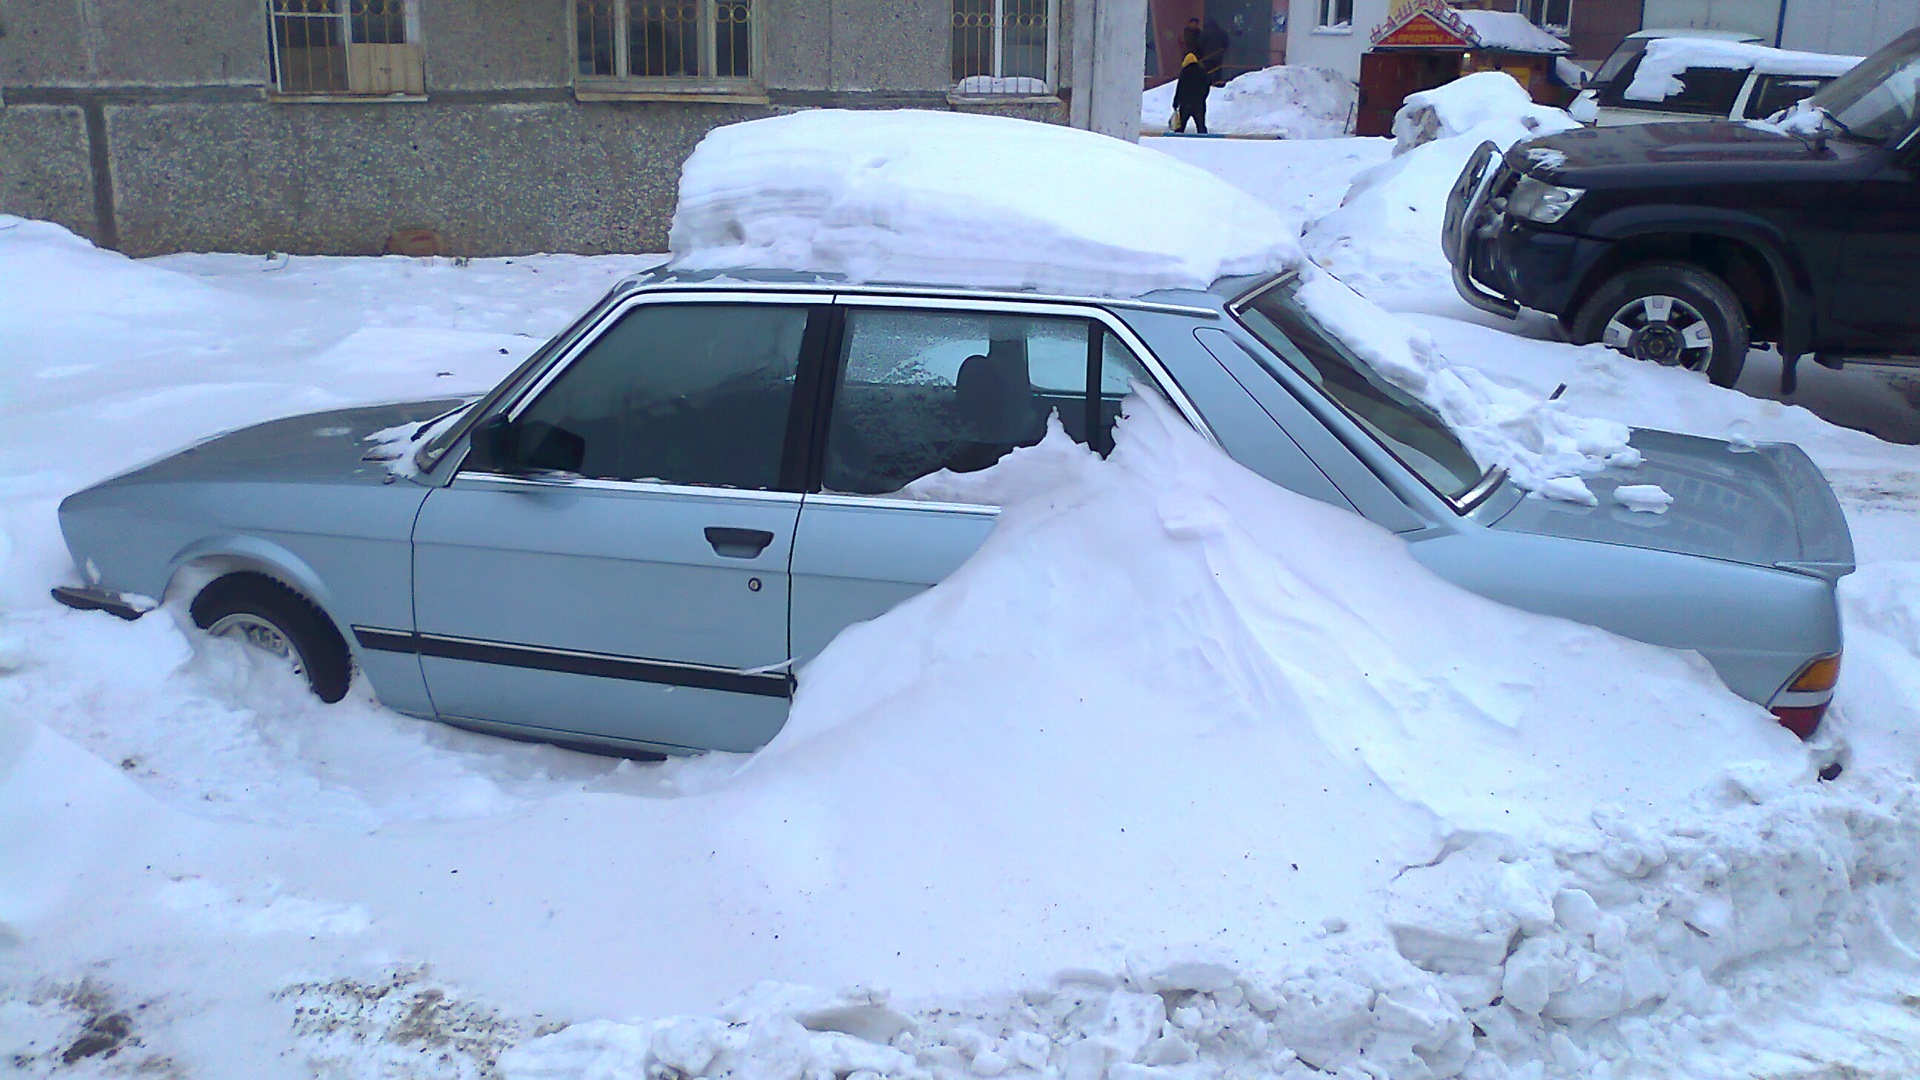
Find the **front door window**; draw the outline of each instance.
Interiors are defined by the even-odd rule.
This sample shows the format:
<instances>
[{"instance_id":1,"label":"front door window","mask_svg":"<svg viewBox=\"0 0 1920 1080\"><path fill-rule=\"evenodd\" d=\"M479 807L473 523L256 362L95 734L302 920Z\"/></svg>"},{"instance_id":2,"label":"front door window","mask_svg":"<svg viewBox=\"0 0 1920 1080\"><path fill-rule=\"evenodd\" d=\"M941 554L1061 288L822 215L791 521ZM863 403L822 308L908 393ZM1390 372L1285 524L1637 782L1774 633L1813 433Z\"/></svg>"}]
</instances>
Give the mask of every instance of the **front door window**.
<instances>
[{"instance_id":1,"label":"front door window","mask_svg":"<svg viewBox=\"0 0 1920 1080\"><path fill-rule=\"evenodd\" d=\"M517 464L536 469L561 469L594 479L659 482L678 485L770 490L780 487L786 433L807 315L805 307L708 303L639 306L606 331L518 417Z\"/></svg>"}]
</instances>

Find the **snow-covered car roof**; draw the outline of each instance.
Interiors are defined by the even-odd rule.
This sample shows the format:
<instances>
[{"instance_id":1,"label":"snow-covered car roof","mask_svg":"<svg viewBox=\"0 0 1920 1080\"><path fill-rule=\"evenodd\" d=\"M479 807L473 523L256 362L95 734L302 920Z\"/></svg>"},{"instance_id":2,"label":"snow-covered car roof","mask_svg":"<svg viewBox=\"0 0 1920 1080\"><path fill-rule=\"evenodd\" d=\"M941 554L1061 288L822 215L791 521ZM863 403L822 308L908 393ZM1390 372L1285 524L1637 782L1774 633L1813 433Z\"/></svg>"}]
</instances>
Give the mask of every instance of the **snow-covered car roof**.
<instances>
[{"instance_id":1,"label":"snow-covered car roof","mask_svg":"<svg viewBox=\"0 0 1920 1080\"><path fill-rule=\"evenodd\" d=\"M1651 40L1624 96L1632 100L1660 101L1678 91L1678 76L1689 68L1708 68L1754 72L1764 74L1833 78L1845 73L1864 59L1858 56L1792 51L1734 41L1674 37Z\"/></svg>"}]
</instances>

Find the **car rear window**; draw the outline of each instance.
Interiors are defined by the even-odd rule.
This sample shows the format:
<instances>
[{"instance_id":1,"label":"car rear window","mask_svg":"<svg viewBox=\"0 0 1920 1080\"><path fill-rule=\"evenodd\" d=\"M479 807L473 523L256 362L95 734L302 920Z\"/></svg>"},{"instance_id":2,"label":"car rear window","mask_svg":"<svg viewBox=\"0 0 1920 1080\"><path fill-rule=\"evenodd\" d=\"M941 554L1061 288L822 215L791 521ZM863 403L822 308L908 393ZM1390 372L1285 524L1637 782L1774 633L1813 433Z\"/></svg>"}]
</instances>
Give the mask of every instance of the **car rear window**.
<instances>
[{"instance_id":1,"label":"car rear window","mask_svg":"<svg viewBox=\"0 0 1920 1080\"><path fill-rule=\"evenodd\" d=\"M1448 425L1430 406L1386 379L1312 318L1297 300L1297 282L1286 282L1264 291L1236 311L1244 325L1282 361L1319 390L1440 495L1457 503L1487 475Z\"/></svg>"}]
</instances>

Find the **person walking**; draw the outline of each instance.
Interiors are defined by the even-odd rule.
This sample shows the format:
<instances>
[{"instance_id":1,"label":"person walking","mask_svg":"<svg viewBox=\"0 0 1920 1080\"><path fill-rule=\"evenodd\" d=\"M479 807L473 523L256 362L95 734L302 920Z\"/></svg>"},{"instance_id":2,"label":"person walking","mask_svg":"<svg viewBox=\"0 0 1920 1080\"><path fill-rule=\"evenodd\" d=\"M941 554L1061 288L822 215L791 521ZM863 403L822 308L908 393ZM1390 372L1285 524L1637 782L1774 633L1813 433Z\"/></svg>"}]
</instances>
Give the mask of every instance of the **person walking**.
<instances>
[{"instance_id":1,"label":"person walking","mask_svg":"<svg viewBox=\"0 0 1920 1080\"><path fill-rule=\"evenodd\" d=\"M1200 55L1200 29L1190 24L1182 34L1183 60L1177 80L1173 100L1172 132L1184 133L1189 119L1195 123L1198 135L1208 134L1206 119L1206 105L1211 86L1211 77Z\"/></svg>"}]
</instances>

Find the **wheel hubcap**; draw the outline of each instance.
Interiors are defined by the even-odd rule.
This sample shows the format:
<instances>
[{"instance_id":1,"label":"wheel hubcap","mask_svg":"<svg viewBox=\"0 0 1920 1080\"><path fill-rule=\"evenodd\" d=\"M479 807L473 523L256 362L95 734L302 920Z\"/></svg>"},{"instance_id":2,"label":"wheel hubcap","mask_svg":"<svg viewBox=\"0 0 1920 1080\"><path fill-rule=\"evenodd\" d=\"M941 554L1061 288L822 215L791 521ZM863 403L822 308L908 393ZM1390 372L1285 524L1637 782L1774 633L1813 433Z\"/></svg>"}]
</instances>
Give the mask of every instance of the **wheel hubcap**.
<instances>
[{"instance_id":1,"label":"wheel hubcap","mask_svg":"<svg viewBox=\"0 0 1920 1080\"><path fill-rule=\"evenodd\" d=\"M1714 349L1712 331L1702 312L1684 300L1667 295L1651 295L1631 300L1614 313L1603 333L1603 343L1641 360L1703 371L1711 364Z\"/></svg>"},{"instance_id":2,"label":"wheel hubcap","mask_svg":"<svg viewBox=\"0 0 1920 1080\"><path fill-rule=\"evenodd\" d=\"M272 656L288 664L297 675L303 673L303 666L297 653L284 633L268 620L250 613L234 613L215 621L207 630L211 636L233 640Z\"/></svg>"}]
</instances>

